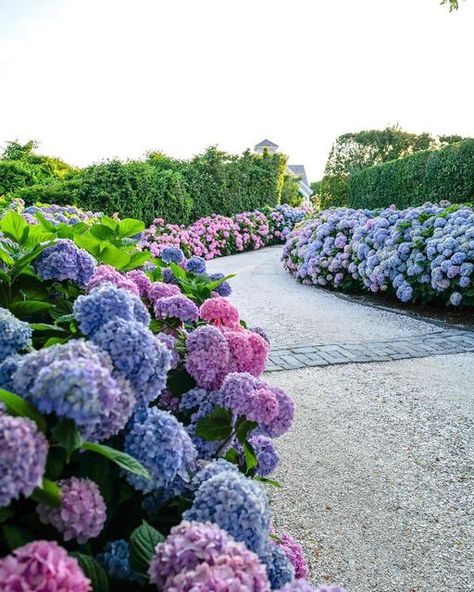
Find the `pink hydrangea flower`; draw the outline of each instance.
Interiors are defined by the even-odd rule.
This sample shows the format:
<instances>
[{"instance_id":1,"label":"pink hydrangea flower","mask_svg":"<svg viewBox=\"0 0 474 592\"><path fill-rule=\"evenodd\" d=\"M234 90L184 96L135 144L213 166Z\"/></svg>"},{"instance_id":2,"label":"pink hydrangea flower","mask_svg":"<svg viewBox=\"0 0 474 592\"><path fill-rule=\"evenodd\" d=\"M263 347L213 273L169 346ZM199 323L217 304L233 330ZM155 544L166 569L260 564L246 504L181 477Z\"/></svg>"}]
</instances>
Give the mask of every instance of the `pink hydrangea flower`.
<instances>
[{"instance_id":1,"label":"pink hydrangea flower","mask_svg":"<svg viewBox=\"0 0 474 592\"><path fill-rule=\"evenodd\" d=\"M282 548L291 564L292 564L295 570L295 575L296 579L305 578L308 574L308 566L304 556L302 547L294 538L287 534L283 534L280 538L273 543Z\"/></svg>"},{"instance_id":2,"label":"pink hydrangea flower","mask_svg":"<svg viewBox=\"0 0 474 592\"><path fill-rule=\"evenodd\" d=\"M152 303L156 303L160 299L178 295L182 294L178 286L174 284L170 284L161 282L153 282L150 287L148 291L148 295L149 299Z\"/></svg>"},{"instance_id":3,"label":"pink hydrangea flower","mask_svg":"<svg viewBox=\"0 0 474 592\"><path fill-rule=\"evenodd\" d=\"M138 286L131 278L124 275L111 266L102 264L95 268L94 272L86 287L87 291L89 292L96 287L106 282L111 283L120 288L122 288L138 296L141 294Z\"/></svg>"},{"instance_id":4,"label":"pink hydrangea flower","mask_svg":"<svg viewBox=\"0 0 474 592\"><path fill-rule=\"evenodd\" d=\"M210 323L217 326L222 326L232 328L240 326L240 317L237 308L231 304L228 300L222 297L215 297L207 300L201 305L200 312L200 317Z\"/></svg>"},{"instance_id":5,"label":"pink hydrangea flower","mask_svg":"<svg viewBox=\"0 0 474 592\"><path fill-rule=\"evenodd\" d=\"M66 551L55 542L39 540L18 548L10 555L0 560L0 588L2 592L92 592L92 587L90 581L81 570L76 559L68 555Z\"/></svg>"}]
</instances>

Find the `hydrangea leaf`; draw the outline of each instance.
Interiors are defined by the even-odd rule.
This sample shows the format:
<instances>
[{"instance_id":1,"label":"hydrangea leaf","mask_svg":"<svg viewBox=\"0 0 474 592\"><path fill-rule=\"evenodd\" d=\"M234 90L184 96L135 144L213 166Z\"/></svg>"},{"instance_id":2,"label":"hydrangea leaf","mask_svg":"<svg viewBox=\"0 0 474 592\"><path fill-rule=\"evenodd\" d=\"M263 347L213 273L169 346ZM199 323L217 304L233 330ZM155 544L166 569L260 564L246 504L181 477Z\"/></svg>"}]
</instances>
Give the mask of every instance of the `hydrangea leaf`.
<instances>
[{"instance_id":1,"label":"hydrangea leaf","mask_svg":"<svg viewBox=\"0 0 474 592\"><path fill-rule=\"evenodd\" d=\"M34 421L38 427L39 430L44 433L46 432L46 420L32 405L19 396L3 389L0 389L0 399L5 405L10 415L26 417Z\"/></svg>"},{"instance_id":2,"label":"hydrangea leaf","mask_svg":"<svg viewBox=\"0 0 474 592\"><path fill-rule=\"evenodd\" d=\"M61 506L61 491L58 485L52 481L48 479L44 479L41 487L37 487L32 493L31 498L37 502L48 506L59 507Z\"/></svg>"},{"instance_id":3,"label":"hydrangea leaf","mask_svg":"<svg viewBox=\"0 0 474 592\"><path fill-rule=\"evenodd\" d=\"M151 476L148 470L138 461L130 455L126 453L107 446L91 442L84 442L81 447L83 449L98 453L115 463L123 469L129 472L133 473L146 479L151 479Z\"/></svg>"},{"instance_id":4,"label":"hydrangea leaf","mask_svg":"<svg viewBox=\"0 0 474 592\"><path fill-rule=\"evenodd\" d=\"M109 592L109 582L107 574L103 568L92 556L77 552L73 552L69 554L76 559L85 575L90 579L93 592Z\"/></svg>"},{"instance_id":5,"label":"hydrangea leaf","mask_svg":"<svg viewBox=\"0 0 474 592\"><path fill-rule=\"evenodd\" d=\"M233 430L232 423L232 414L231 410L217 406L210 414L199 421L196 426L196 435L207 441L227 440L231 435Z\"/></svg>"},{"instance_id":6,"label":"hydrangea leaf","mask_svg":"<svg viewBox=\"0 0 474 592\"><path fill-rule=\"evenodd\" d=\"M157 530L151 526L144 520L142 525L134 530L131 535L129 543L130 551L130 565L132 569L141 575L147 576L150 562L154 555L157 544L165 540L164 536Z\"/></svg>"}]
</instances>

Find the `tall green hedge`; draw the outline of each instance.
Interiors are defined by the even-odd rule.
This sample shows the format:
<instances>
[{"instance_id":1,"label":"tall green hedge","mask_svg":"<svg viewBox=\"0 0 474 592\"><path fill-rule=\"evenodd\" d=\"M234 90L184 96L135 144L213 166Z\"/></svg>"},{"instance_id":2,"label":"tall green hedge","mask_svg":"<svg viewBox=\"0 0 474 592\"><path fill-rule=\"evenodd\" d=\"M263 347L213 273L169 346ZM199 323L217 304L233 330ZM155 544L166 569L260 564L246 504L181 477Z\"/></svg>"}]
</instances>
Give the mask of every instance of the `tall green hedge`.
<instances>
[{"instance_id":1,"label":"tall green hedge","mask_svg":"<svg viewBox=\"0 0 474 592\"><path fill-rule=\"evenodd\" d=\"M472 200L474 196L474 139L469 139L435 151L422 151L410 156L368 168L349 177L348 184L348 204L355 208L378 208L396 204L398 208L420 205L428 201L433 202L446 199L452 201L462 202Z\"/></svg>"},{"instance_id":2,"label":"tall green hedge","mask_svg":"<svg viewBox=\"0 0 474 592\"><path fill-rule=\"evenodd\" d=\"M210 147L206 152L188 161L179 161L158 153L152 153L143 161L122 162L117 160L90 166L70 173L61 180L53 178L39 184L35 178L24 180L20 176L17 184L11 182L4 193L23 198L28 204L38 201L62 204L73 203L87 210L117 212L123 217L132 217L141 219L148 223L160 216L171 222L186 224L200 217L216 213L231 215L241 212L278 204L280 200L287 158L280 154L271 154L267 152L262 155L245 152L242 156L231 155Z\"/></svg>"}]
</instances>

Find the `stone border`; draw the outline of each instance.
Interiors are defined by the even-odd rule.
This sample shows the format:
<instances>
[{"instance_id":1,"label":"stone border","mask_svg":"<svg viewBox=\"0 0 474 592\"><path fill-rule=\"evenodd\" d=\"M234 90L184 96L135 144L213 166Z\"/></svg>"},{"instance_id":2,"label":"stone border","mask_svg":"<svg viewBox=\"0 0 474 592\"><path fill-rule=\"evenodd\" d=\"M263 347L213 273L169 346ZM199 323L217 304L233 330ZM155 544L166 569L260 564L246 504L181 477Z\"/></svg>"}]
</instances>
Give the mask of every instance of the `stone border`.
<instances>
[{"instance_id":1,"label":"stone border","mask_svg":"<svg viewBox=\"0 0 474 592\"><path fill-rule=\"evenodd\" d=\"M386 362L397 360L461 353L474 352L474 332L469 330L451 329L446 329L425 334L381 340L358 342L332 343L295 346L284 346L276 347L270 351L266 372L314 367L320 367L339 364Z\"/></svg>"}]
</instances>

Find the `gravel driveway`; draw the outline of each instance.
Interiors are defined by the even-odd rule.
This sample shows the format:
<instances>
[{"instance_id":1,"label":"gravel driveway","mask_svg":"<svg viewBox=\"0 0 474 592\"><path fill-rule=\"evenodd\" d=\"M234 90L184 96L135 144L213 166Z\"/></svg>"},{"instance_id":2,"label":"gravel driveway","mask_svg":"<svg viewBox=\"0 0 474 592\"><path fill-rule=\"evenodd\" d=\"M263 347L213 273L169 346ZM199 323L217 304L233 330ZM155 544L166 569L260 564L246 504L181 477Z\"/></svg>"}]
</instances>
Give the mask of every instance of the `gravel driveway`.
<instances>
[{"instance_id":1,"label":"gravel driveway","mask_svg":"<svg viewBox=\"0 0 474 592\"><path fill-rule=\"evenodd\" d=\"M474 592L474 357L472 353L360 365L354 364L280 372L265 375L268 381L292 393L296 406L296 417L291 432L278 441L282 460L275 477L283 484L281 489L270 488L277 529L290 531L303 543L311 568L311 580L315 583L338 582L352 592ZM233 280L234 298L248 322L265 326L277 345L384 338L429 332L434 327L428 323L344 301L327 292L299 285L279 267L279 247L216 260L208 265L213 271L238 272L239 276Z\"/></svg>"}]
</instances>

